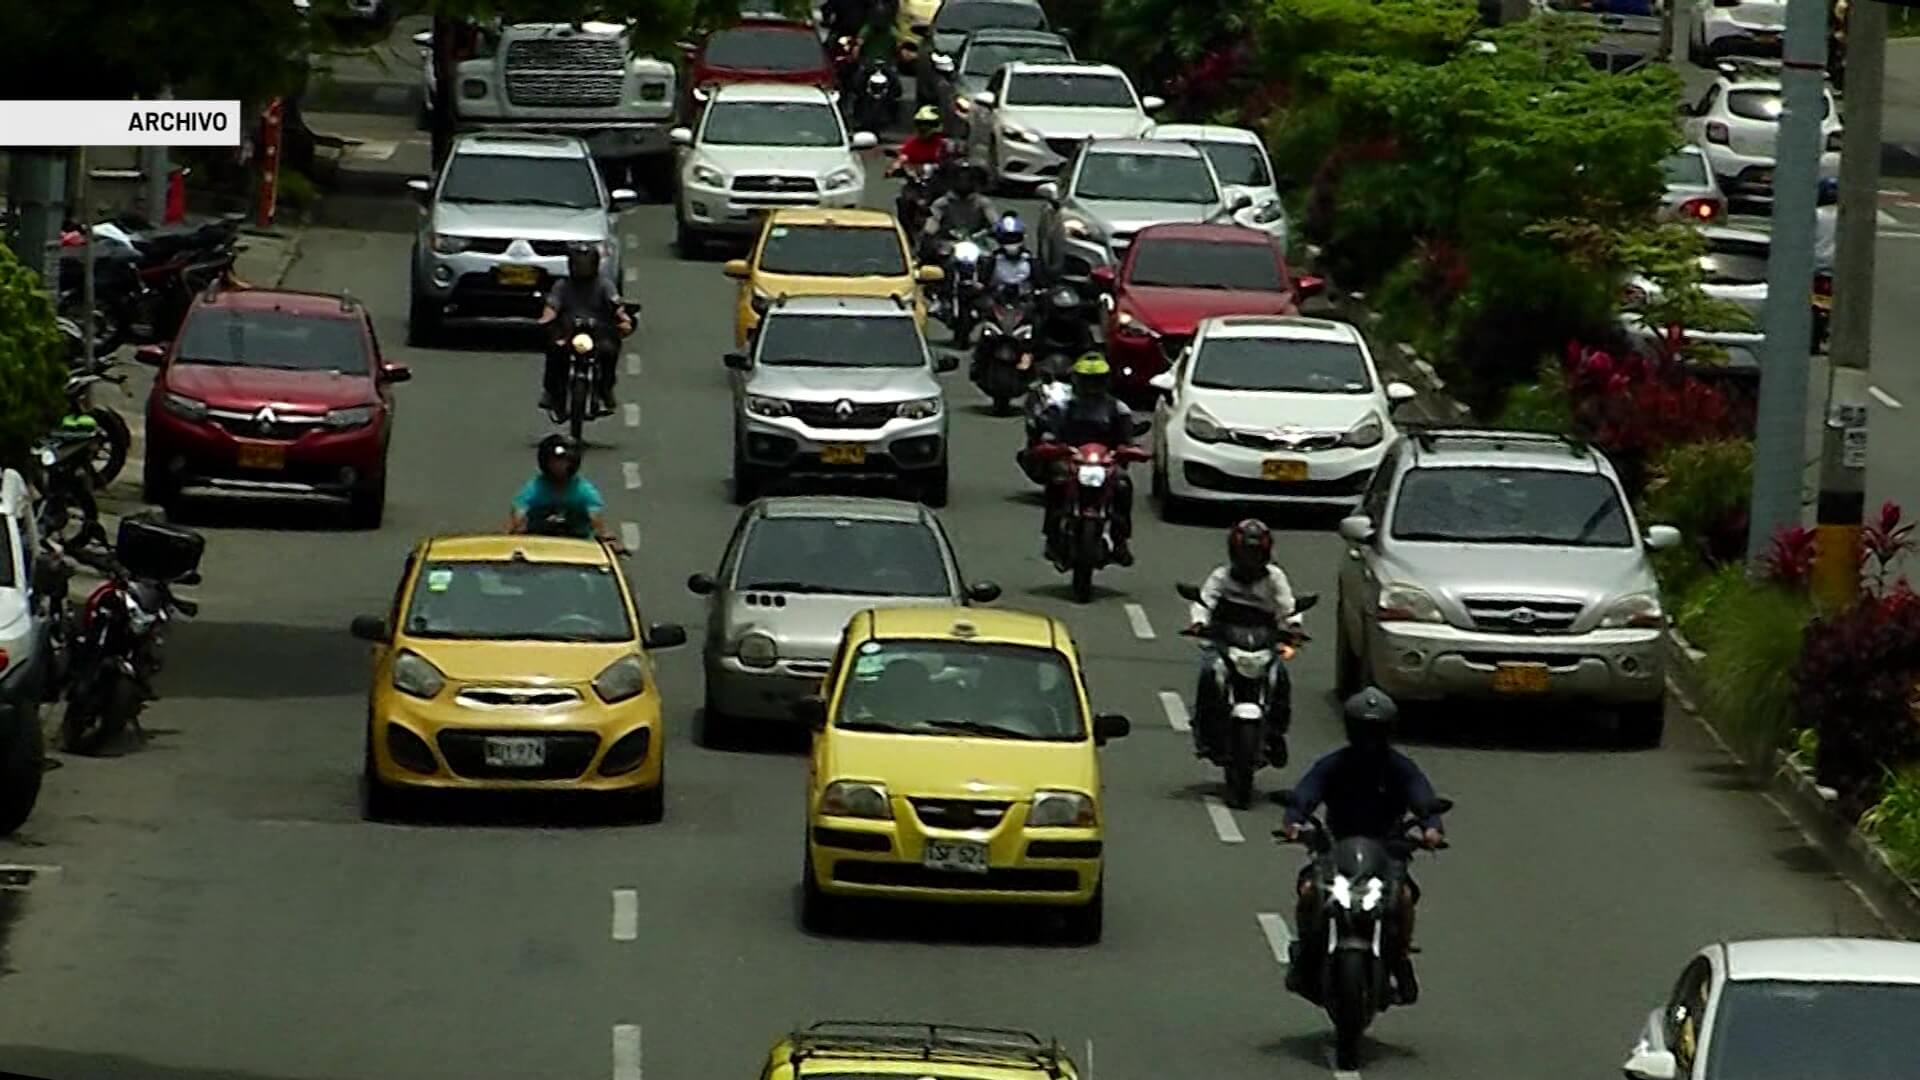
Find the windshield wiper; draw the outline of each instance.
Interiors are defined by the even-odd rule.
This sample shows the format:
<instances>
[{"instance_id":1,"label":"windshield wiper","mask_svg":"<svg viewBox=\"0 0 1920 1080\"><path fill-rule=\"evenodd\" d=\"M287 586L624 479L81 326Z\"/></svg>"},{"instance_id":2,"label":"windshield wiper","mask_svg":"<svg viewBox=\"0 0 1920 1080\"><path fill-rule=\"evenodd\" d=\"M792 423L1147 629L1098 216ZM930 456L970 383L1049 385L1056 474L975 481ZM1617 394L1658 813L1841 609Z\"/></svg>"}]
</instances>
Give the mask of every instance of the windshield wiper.
<instances>
[{"instance_id":1,"label":"windshield wiper","mask_svg":"<svg viewBox=\"0 0 1920 1080\"><path fill-rule=\"evenodd\" d=\"M945 730L958 731L981 736L1027 740L1039 738L1031 733L970 720L927 720L926 725Z\"/></svg>"},{"instance_id":2,"label":"windshield wiper","mask_svg":"<svg viewBox=\"0 0 1920 1080\"><path fill-rule=\"evenodd\" d=\"M467 205L501 205L510 204L519 200L515 200L477 196L455 196L442 194L440 202Z\"/></svg>"},{"instance_id":3,"label":"windshield wiper","mask_svg":"<svg viewBox=\"0 0 1920 1080\"><path fill-rule=\"evenodd\" d=\"M820 367L837 367L848 366L835 361L806 357L797 357L764 361L773 366Z\"/></svg>"},{"instance_id":4,"label":"windshield wiper","mask_svg":"<svg viewBox=\"0 0 1920 1080\"><path fill-rule=\"evenodd\" d=\"M1573 542L1577 544L1588 540L1592 534L1604 521L1613 508L1612 500L1606 500L1601 502L1583 524L1581 528L1575 535Z\"/></svg>"},{"instance_id":5,"label":"windshield wiper","mask_svg":"<svg viewBox=\"0 0 1920 1080\"><path fill-rule=\"evenodd\" d=\"M177 363L208 366L248 366L245 361L234 359L224 359L193 357L182 356L177 359Z\"/></svg>"},{"instance_id":6,"label":"windshield wiper","mask_svg":"<svg viewBox=\"0 0 1920 1080\"><path fill-rule=\"evenodd\" d=\"M582 204L575 202L549 199L529 198L520 198L512 200L502 200L519 205L551 207L581 210L594 208L593 204Z\"/></svg>"},{"instance_id":7,"label":"windshield wiper","mask_svg":"<svg viewBox=\"0 0 1920 1080\"><path fill-rule=\"evenodd\" d=\"M738 591L749 592L787 592L805 594L815 594L831 591L821 587L797 581L785 580L769 582L758 582L751 585L740 587Z\"/></svg>"},{"instance_id":8,"label":"windshield wiper","mask_svg":"<svg viewBox=\"0 0 1920 1080\"><path fill-rule=\"evenodd\" d=\"M859 721L841 720L835 726L842 730L908 734L913 733L910 729L873 721Z\"/></svg>"}]
</instances>

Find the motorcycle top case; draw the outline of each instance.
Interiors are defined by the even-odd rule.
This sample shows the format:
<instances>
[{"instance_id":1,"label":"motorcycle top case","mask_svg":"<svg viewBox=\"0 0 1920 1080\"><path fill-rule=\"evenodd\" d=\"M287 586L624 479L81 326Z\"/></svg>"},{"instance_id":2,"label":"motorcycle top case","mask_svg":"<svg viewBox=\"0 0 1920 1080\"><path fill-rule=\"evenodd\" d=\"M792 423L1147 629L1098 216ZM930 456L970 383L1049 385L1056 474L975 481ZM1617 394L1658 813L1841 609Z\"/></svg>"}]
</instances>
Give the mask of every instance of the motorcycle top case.
<instances>
[{"instance_id":1,"label":"motorcycle top case","mask_svg":"<svg viewBox=\"0 0 1920 1080\"><path fill-rule=\"evenodd\" d=\"M197 571L204 552L205 541L202 535L191 529L147 517L135 515L123 519L118 528L115 550L116 559L132 576L171 582Z\"/></svg>"}]
</instances>

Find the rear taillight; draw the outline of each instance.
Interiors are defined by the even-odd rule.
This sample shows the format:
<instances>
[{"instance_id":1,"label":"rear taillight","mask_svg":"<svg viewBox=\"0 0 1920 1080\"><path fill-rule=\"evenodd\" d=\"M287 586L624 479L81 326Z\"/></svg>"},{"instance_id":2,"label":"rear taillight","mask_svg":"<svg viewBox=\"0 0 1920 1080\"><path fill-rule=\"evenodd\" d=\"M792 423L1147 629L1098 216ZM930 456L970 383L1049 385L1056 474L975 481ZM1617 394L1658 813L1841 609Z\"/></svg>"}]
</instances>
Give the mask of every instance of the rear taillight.
<instances>
[{"instance_id":1,"label":"rear taillight","mask_svg":"<svg viewBox=\"0 0 1920 1080\"><path fill-rule=\"evenodd\" d=\"M1813 283L1813 291L1816 296L1833 296L1833 279L1831 275L1826 273L1820 273L1815 276Z\"/></svg>"},{"instance_id":2,"label":"rear taillight","mask_svg":"<svg viewBox=\"0 0 1920 1080\"><path fill-rule=\"evenodd\" d=\"M1730 145L1730 134L1729 129L1725 123L1717 121L1712 121L1706 127L1706 137L1708 142L1720 145Z\"/></svg>"},{"instance_id":3,"label":"rear taillight","mask_svg":"<svg viewBox=\"0 0 1920 1080\"><path fill-rule=\"evenodd\" d=\"M1710 222L1720 217L1725 209L1719 200L1711 198L1697 198L1688 200L1681 205L1680 210L1684 218L1705 222Z\"/></svg>"},{"instance_id":4,"label":"rear taillight","mask_svg":"<svg viewBox=\"0 0 1920 1080\"><path fill-rule=\"evenodd\" d=\"M8 667L10 663L10 654L4 649L0 649L0 671L5 671Z\"/></svg>"}]
</instances>

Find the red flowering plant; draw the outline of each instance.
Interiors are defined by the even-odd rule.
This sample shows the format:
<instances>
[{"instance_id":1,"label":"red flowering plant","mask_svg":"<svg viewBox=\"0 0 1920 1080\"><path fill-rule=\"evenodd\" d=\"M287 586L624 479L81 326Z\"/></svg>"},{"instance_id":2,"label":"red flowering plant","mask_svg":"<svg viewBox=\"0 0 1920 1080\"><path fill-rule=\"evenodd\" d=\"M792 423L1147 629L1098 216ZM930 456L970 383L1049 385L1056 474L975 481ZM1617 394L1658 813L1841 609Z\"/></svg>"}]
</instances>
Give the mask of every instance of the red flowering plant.
<instances>
[{"instance_id":1,"label":"red flowering plant","mask_svg":"<svg viewBox=\"0 0 1920 1080\"><path fill-rule=\"evenodd\" d=\"M1613 351L1570 343L1566 357L1567 389L1576 431L1607 451L1632 490L1639 491L1647 461L1661 449L1681 444L1750 436L1753 421L1750 407L1718 384L1690 375L1673 355L1661 349L1650 352Z\"/></svg>"},{"instance_id":2,"label":"red flowering plant","mask_svg":"<svg viewBox=\"0 0 1920 1080\"><path fill-rule=\"evenodd\" d=\"M1773 538L1768 551L1762 561L1762 578L1770 582L1797 589L1804 588L1810 580L1816 553L1816 532L1804 526L1793 526L1780 529Z\"/></svg>"}]
</instances>

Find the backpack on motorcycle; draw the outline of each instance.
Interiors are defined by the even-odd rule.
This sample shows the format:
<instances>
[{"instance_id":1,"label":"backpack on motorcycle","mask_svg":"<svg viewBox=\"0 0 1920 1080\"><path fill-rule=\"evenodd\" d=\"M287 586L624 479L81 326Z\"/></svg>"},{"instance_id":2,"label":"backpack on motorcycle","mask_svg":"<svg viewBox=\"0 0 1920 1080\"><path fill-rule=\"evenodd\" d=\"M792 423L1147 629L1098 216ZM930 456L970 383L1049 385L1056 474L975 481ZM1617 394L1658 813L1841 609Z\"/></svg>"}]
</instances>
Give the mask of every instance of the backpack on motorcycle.
<instances>
[{"instance_id":1,"label":"backpack on motorcycle","mask_svg":"<svg viewBox=\"0 0 1920 1080\"><path fill-rule=\"evenodd\" d=\"M171 524L149 513L123 518L117 531L115 553L116 560L134 577L169 582L178 581L197 571L204 553L205 538L194 530Z\"/></svg>"}]
</instances>

